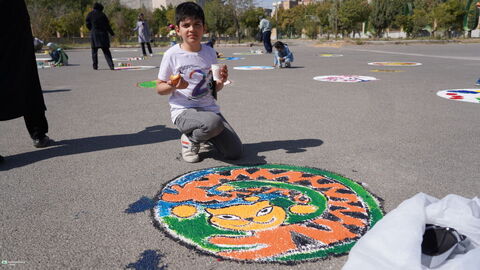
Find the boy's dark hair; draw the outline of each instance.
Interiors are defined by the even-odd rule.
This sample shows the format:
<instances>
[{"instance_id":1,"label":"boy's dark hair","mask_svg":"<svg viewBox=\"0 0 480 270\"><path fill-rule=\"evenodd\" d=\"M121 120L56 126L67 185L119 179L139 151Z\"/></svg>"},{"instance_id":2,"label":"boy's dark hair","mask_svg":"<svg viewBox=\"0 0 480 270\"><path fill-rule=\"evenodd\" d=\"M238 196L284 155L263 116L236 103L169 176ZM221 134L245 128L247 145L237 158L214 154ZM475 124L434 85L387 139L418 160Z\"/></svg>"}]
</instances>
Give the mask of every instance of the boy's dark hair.
<instances>
[{"instance_id":1,"label":"boy's dark hair","mask_svg":"<svg viewBox=\"0 0 480 270\"><path fill-rule=\"evenodd\" d=\"M175 14L175 20L177 27L180 23L180 22L188 18L201 20L203 25L205 25L205 16L202 8L197 4L193 2L183 2L176 7Z\"/></svg>"},{"instance_id":2,"label":"boy's dark hair","mask_svg":"<svg viewBox=\"0 0 480 270\"><path fill-rule=\"evenodd\" d=\"M104 7L101 3L96 2L95 4L94 2L93 8L94 10L103 11Z\"/></svg>"},{"instance_id":3,"label":"boy's dark hair","mask_svg":"<svg viewBox=\"0 0 480 270\"><path fill-rule=\"evenodd\" d=\"M276 42L272 45L277 49L282 49L286 46L285 45L283 42L279 41Z\"/></svg>"}]
</instances>

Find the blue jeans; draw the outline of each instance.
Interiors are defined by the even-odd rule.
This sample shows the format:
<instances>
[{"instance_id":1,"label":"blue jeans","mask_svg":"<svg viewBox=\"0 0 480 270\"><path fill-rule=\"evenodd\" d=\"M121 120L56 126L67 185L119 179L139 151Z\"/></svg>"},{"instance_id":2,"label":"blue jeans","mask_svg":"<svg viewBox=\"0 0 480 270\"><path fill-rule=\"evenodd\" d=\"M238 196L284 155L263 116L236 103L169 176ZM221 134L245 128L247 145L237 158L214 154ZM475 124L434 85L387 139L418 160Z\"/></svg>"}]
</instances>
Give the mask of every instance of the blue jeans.
<instances>
[{"instance_id":1,"label":"blue jeans","mask_svg":"<svg viewBox=\"0 0 480 270\"><path fill-rule=\"evenodd\" d=\"M175 126L192 141L198 143L205 142L207 141L212 143L225 158L230 159L237 159L241 157L242 153L242 143L240 139L233 129L221 114L208 111L202 111L194 108L190 108L180 114L175 121Z\"/></svg>"},{"instance_id":2,"label":"blue jeans","mask_svg":"<svg viewBox=\"0 0 480 270\"><path fill-rule=\"evenodd\" d=\"M271 31L265 31L262 36L264 47L267 53L272 53L272 46L270 38L271 38Z\"/></svg>"}]
</instances>

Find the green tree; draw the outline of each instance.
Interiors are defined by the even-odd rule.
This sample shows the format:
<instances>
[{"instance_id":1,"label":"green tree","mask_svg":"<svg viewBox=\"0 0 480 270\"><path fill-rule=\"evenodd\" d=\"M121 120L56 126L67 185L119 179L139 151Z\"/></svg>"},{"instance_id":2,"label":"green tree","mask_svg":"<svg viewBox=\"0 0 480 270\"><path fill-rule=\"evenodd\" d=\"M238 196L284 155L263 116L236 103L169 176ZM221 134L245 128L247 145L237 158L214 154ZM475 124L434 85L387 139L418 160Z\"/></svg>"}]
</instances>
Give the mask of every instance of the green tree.
<instances>
[{"instance_id":1,"label":"green tree","mask_svg":"<svg viewBox=\"0 0 480 270\"><path fill-rule=\"evenodd\" d=\"M339 28L339 14L338 14L340 6L340 2L338 1L334 1L330 7L328 21L329 19L329 24L332 32L335 36L335 38L337 37Z\"/></svg>"},{"instance_id":2,"label":"green tree","mask_svg":"<svg viewBox=\"0 0 480 270\"><path fill-rule=\"evenodd\" d=\"M403 31L406 33L407 37L412 37L413 33L414 27L413 15L406 15L400 14L402 15L397 15L396 20L395 18L395 23L403 28Z\"/></svg>"},{"instance_id":3,"label":"green tree","mask_svg":"<svg viewBox=\"0 0 480 270\"><path fill-rule=\"evenodd\" d=\"M56 29L62 36L73 37L78 37L80 33L80 29L81 27L84 23L83 15L81 11L79 10L73 10L68 13L60 17L59 17L55 20L56 24Z\"/></svg>"},{"instance_id":4,"label":"green tree","mask_svg":"<svg viewBox=\"0 0 480 270\"><path fill-rule=\"evenodd\" d=\"M134 35L133 29L137 20L139 12L138 10L128 8L120 4L118 0L112 2L108 5L106 5L104 11L108 18L110 22L115 33L115 40L122 42L127 40Z\"/></svg>"},{"instance_id":5,"label":"green tree","mask_svg":"<svg viewBox=\"0 0 480 270\"><path fill-rule=\"evenodd\" d=\"M476 29L479 21L479 15L480 17L479 10L474 4L469 10L468 13L467 21L468 37L471 38L471 34L472 30Z\"/></svg>"},{"instance_id":6,"label":"green tree","mask_svg":"<svg viewBox=\"0 0 480 270\"><path fill-rule=\"evenodd\" d=\"M152 30L150 31L156 35L166 36L168 34L168 30L167 25L168 25L168 21L166 15L167 11L168 10L164 7L160 8L155 8L152 14L152 22L151 26Z\"/></svg>"},{"instance_id":7,"label":"green tree","mask_svg":"<svg viewBox=\"0 0 480 270\"><path fill-rule=\"evenodd\" d=\"M394 22L397 15L401 12L404 5L405 0L373 0L371 4L370 23L374 29L374 33L376 37L382 37L386 29Z\"/></svg>"},{"instance_id":8,"label":"green tree","mask_svg":"<svg viewBox=\"0 0 480 270\"><path fill-rule=\"evenodd\" d=\"M340 24L340 28L348 34L362 31L361 30L361 23L367 21L370 11L370 7L368 4L367 0L347 0L342 2L338 11L339 22Z\"/></svg>"},{"instance_id":9,"label":"green tree","mask_svg":"<svg viewBox=\"0 0 480 270\"><path fill-rule=\"evenodd\" d=\"M175 16L175 9L172 5L171 8L167 8L166 16L168 24L171 24L176 25Z\"/></svg>"},{"instance_id":10,"label":"green tree","mask_svg":"<svg viewBox=\"0 0 480 270\"><path fill-rule=\"evenodd\" d=\"M433 25L433 19L431 18L431 14L429 13L424 9L419 9L415 8L414 10L414 14L412 16L413 28L412 32L413 36L418 36L423 30L432 29L430 25Z\"/></svg>"},{"instance_id":11,"label":"green tree","mask_svg":"<svg viewBox=\"0 0 480 270\"><path fill-rule=\"evenodd\" d=\"M250 8L245 11L241 17L241 27L246 30L248 36L253 38L259 31L258 24L259 26L260 19L259 19L265 12L263 8L259 7L255 8ZM275 22L271 22L275 24L277 23Z\"/></svg>"},{"instance_id":12,"label":"green tree","mask_svg":"<svg viewBox=\"0 0 480 270\"><path fill-rule=\"evenodd\" d=\"M245 11L254 6L253 4L253 0L226 0L225 2L227 7L228 6L233 11L232 14L233 23L234 23L235 34L238 40L238 42L240 42L242 35L241 26L240 21L242 16Z\"/></svg>"},{"instance_id":13,"label":"green tree","mask_svg":"<svg viewBox=\"0 0 480 270\"><path fill-rule=\"evenodd\" d=\"M213 0L206 3L204 9L206 22L207 26L207 30L209 31L212 36L219 36L226 33L228 29L234 25L233 15L233 11L231 8L231 6L225 5L225 1L221 0Z\"/></svg>"},{"instance_id":14,"label":"green tree","mask_svg":"<svg viewBox=\"0 0 480 270\"><path fill-rule=\"evenodd\" d=\"M327 38L329 38L329 34L331 33L331 29L329 21L329 14L332 3L327 1L323 1L325 2L316 3L315 6L315 11L316 15L319 19L320 32L323 34L327 33Z\"/></svg>"},{"instance_id":15,"label":"green tree","mask_svg":"<svg viewBox=\"0 0 480 270\"><path fill-rule=\"evenodd\" d=\"M463 31L463 17L466 13L463 7L463 2L460 0L449 0L446 2L440 4L433 9L433 17L436 23L436 27L435 30L444 30L445 36L450 37L452 31L459 31L459 32Z\"/></svg>"}]
</instances>

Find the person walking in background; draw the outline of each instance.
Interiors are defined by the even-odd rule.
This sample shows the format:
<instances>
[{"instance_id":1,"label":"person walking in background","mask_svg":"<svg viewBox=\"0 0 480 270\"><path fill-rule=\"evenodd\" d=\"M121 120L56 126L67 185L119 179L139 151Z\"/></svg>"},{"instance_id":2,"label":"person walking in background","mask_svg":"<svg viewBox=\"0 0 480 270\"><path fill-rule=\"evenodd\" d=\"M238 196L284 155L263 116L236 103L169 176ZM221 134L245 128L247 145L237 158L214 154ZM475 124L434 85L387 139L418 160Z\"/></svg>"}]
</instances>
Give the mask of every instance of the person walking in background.
<instances>
[{"instance_id":1,"label":"person walking in background","mask_svg":"<svg viewBox=\"0 0 480 270\"><path fill-rule=\"evenodd\" d=\"M265 16L263 16L260 21L259 26L259 28L262 34L262 38L265 50L266 50L266 53L272 53L271 35L271 26L270 21L265 18Z\"/></svg>"},{"instance_id":2,"label":"person walking in background","mask_svg":"<svg viewBox=\"0 0 480 270\"><path fill-rule=\"evenodd\" d=\"M150 33L148 25L144 18L144 14L140 13L138 17L138 22L137 20L136 27L132 30L134 31L138 31L138 41L141 45L143 56L146 56L145 44L147 45L150 56L154 56L153 55L150 43Z\"/></svg>"},{"instance_id":3,"label":"person walking in background","mask_svg":"<svg viewBox=\"0 0 480 270\"><path fill-rule=\"evenodd\" d=\"M1 64L0 69L0 121L15 119L23 116L28 131L33 141L33 145L38 148L46 147L52 142L46 134L48 131L48 124L45 114L46 108L37 69L34 51L33 37L31 29L30 19L24 0L17 0L13 1L0 1L0 22L4 25L10 25L1 31L2 49L0 53ZM0 163L4 158L0 156Z\"/></svg>"},{"instance_id":4,"label":"person walking in background","mask_svg":"<svg viewBox=\"0 0 480 270\"><path fill-rule=\"evenodd\" d=\"M94 71L98 69L98 49L101 48L103 52L110 69L114 71L114 66L111 53L109 49L110 45L109 33L114 37L114 33L110 25L109 21L107 17L103 12L104 6L99 3L95 3L91 12L87 15L86 20L86 27L90 30L93 66Z\"/></svg>"}]
</instances>

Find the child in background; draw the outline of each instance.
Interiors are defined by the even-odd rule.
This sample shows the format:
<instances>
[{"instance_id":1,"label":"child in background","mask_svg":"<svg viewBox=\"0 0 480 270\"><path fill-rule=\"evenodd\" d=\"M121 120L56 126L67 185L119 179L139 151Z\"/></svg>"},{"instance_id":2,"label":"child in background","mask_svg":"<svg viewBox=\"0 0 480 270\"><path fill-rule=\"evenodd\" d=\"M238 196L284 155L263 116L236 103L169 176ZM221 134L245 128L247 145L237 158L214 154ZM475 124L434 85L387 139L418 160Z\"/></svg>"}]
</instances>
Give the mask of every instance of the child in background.
<instances>
[{"instance_id":1,"label":"child in background","mask_svg":"<svg viewBox=\"0 0 480 270\"><path fill-rule=\"evenodd\" d=\"M47 46L49 50L49 55L51 56L52 60L51 60L55 65L56 66L67 66L68 64L68 56L64 51L64 50L54 43L50 42L47 45Z\"/></svg>"},{"instance_id":2,"label":"child in background","mask_svg":"<svg viewBox=\"0 0 480 270\"><path fill-rule=\"evenodd\" d=\"M177 35L175 30L175 26L172 24L171 23L168 27L170 30L167 36L170 37L170 46L173 46L177 44Z\"/></svg>"},{"instance_id":3,"label":"child in background","mask_svg":"<svg viewBox=\"0 0 480 270\"><path fill-rule=\"evenodd\" d=\"M215 37L213 37L206 43L204 44L208 46L210 46L208 47L214 48L216 41ZM216 52L217 58L223 57L223 54L221 53Z\"/></svg>"},{"instance_id":4,"label":"child in background","mask_svg":"<svg viewBox=\"0 0 480 270\"><path fill-rule=\"evenodd\" d=\"M205 28L205 18L202 8L194 2L185 2L177 5L175 17L176 22L175 31L182 39L182 43L170 47L163 56L158 75L157 88L157 93L161 95L170 95L169 101L172 121L181 133L182 157L187 162L200 162L199 153L200 144L210 142L214 146L228 159L238 159L242 153L242 143L233 129L222 115L214 97L215 93L221 90L228 78L228 70L225 64L220 70L219 79L214 80L212 75L211 66L217 63L217 57L214 49L201 43Z\"/></svg>"},{"instance_id":5,"label":"child in background","mask_svg":"<svg viewBox=\"0 0 480 270\"><path fill-rule=\"evenodd\" d=\"M280 41L278 41L274 43L275 52L274 53L274 66L278 68L289 67L291 67L291 62L293 62L294 58L292 52L291 52L286 44Z\"/></svg>"}]
</instances>

